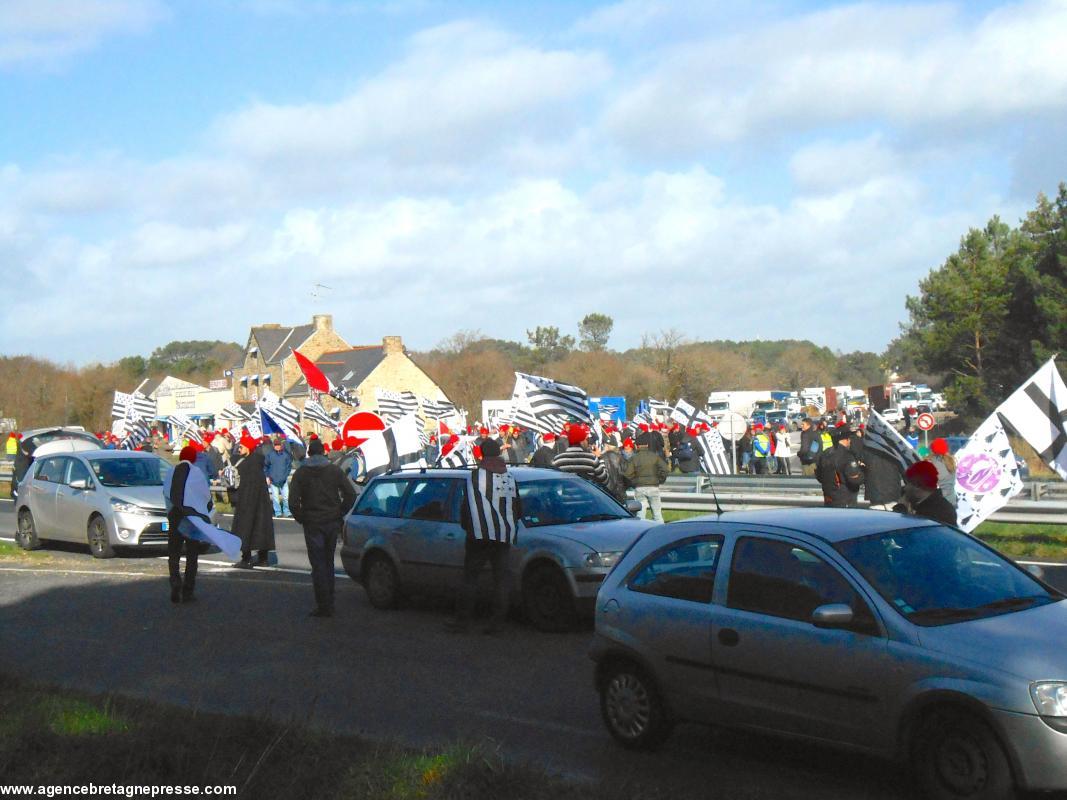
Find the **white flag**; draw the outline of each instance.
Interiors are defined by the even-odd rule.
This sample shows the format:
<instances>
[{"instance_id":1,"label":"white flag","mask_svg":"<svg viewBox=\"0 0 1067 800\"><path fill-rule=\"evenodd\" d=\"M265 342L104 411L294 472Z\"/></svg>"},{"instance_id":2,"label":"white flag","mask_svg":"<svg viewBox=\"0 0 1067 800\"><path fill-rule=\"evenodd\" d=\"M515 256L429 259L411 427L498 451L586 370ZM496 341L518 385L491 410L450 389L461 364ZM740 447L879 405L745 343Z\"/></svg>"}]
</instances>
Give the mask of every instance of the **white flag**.
<instances>
[{"instance_id":1,"label":"white flag","mask_svg":"<svg viewBox=\"0 0 1067 800\"><path fill-rule=\"evenodd\" d=\"M994 413L982 423L963 448L956 453L955 489L957 498L957 513L958 525L963 531L971 532L983 521L1007 503L1009 499L1022 491L1023 485L1013 451L998 415Z\"/></svg>"},{"instance_id":2,"label":"white flag","mask_svg":"<svg viewBox=\"0 0 1067 800\"><path fill-rule=\"evenodd\" d=\"M1030 444L1043 460L1063 478L1067 479L1067 390L1052 358L1051 359L997 409L1011 428Z\"/></svg>"},{"instance_id":3,"label":"white flag","mask_svg":"<svg viewBox=\"0 0 1067 800\"><path fill-rule=\"evenodd\" d=\"M419 435L420 424L415 414L406 414L382 431L376 432L358 447L365 460L366 476L371 477L394 469L423 467L426 463L422 457L422 446Z\"/></svg>"}]
</instances>

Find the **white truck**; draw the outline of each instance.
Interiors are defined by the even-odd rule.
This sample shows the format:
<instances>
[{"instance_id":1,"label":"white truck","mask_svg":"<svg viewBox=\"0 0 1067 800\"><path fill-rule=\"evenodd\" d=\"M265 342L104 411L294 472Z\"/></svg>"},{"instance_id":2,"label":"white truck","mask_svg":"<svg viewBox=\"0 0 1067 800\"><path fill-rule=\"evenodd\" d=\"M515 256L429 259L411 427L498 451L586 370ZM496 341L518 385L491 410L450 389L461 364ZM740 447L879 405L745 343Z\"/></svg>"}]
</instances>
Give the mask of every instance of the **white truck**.
<instances>
[{"instance_id":1,"label":"white truck","mask_svg":"<svg viewBox=\"0 0 1067 800\"><path fill-rule=\"evenodd\" d=\"M726 391L710 392L706 408L707 413L713 420L720 419L728 412L734 412L739 413L748 418L751 414L757 402L773 403L770 390L764 391Z\"/></svg>"}]
</instances>

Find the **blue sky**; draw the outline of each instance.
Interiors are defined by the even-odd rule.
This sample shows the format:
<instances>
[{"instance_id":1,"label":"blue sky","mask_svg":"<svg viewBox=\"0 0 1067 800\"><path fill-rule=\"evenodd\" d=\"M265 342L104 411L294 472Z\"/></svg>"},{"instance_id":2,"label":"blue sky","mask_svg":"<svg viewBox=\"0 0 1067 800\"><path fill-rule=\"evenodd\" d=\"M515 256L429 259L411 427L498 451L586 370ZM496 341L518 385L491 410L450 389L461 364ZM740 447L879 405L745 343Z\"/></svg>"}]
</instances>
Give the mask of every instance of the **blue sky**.
<instances>
[{"instance_id":1,"label":"blue sky","mask_svg":"<svg viewBox=\"0 0 1067 800\"><path fill-rule=\"evenodd\" d=\"M674 327L692 339L808 338L836 349L883 349L904 317L904 299L956 246L961 235L996 214L1012 223L1067 176L1066 1L898 3L566 2L492 3L412 0L4 0L0 15L0 269L26 310L0 319L0 350L82 363L144 352L175 338L244 339L249 325L269 321L296 324L323 310L353 344L399 333L411 348L428 348L461 328L522 340L526 329L549 323L572 333L583 314L599 310L615 317L614 347L636 346L644 334ZM315 282L334 287L313 300Z\"/></svg>"}]
</instances>

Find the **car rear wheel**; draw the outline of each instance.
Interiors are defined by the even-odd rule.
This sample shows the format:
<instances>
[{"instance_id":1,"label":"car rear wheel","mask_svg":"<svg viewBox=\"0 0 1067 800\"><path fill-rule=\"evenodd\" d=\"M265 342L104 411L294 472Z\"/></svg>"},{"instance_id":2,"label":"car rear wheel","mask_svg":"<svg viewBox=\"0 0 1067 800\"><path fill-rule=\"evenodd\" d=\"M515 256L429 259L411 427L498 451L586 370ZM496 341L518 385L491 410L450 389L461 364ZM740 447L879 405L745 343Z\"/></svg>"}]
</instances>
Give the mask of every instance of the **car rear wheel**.
<instances>
[{"instance_id":1,"label":"car rear wheel","mask_svg":"<svg viewBox=\"0 0 1067 800\"><path fill-rule=\"evenodd\" d=\"M617 661L606 667L600 685L600 702L602 717L609 732L615 740L628 749L643 750L655 749L664 742L669 735L673 726L666 708L654 683L643 669L628 661Z\"/></svg>"},{"instance_id":2,"label":"car rear wheel","mask_svg":"<svg viewBox=\"0 0 1067 800\"><path fill-rule=\"evenodd\" d=\"M398 605L401 593L399 577L395 567L387 557L375 554L368 556L364 568L364 586L371 604L375 608L385 610L394 608Z\"/></svg>"},{"instance_id":3,"label":"car rear wheel","mask_svg":"<svg viewBox=\"0 0 1067 800\"><path fill-rule=\"evenodd\" d=\"M16 536L16 541L19 547L25 550L34 550L39 548L41 544L36 532L35 524L31 513L29 509L22 509L19 515Z\"/></svg>"},{"instance_id":4,"label":"car rear wheel","mask_svg":"<svg viewBox=\"0 0 1067 800\"><path fill-rule=\"evenodd\" d=\"M930 800L1008 800L1016 796L1009 762L997 737L987 724L973 714L955 710L938 710L928 715L922 722L912 748L912 762L914 774L922 795Z\"/></svg>"},{"instance_id":5,"label":"car rear wheel","mask_svg":"<svg viewBox=\"0 0 1067 800\"><path fill-rule=\"evenodd\" d=\"M524 578L522 585L522 597L523 609L528 620L539 630L550 632L561 632L570 630L575 626L577 617L574 598L566 578L558 568L549 564L543 564L532 567Z\"/></svg>"},{"instance_id":6,"label":"car rear wheel","mask_svg":"<svg viewBox=\"0 0 1067 800\"><path fill-rule=\"evenodd\" d=\"M91 555L96 558L105 559L115 557L115 552L110 540L106 525L102 517L96 516L89 521L87 537Z\"/></svg>"}]
</instances>

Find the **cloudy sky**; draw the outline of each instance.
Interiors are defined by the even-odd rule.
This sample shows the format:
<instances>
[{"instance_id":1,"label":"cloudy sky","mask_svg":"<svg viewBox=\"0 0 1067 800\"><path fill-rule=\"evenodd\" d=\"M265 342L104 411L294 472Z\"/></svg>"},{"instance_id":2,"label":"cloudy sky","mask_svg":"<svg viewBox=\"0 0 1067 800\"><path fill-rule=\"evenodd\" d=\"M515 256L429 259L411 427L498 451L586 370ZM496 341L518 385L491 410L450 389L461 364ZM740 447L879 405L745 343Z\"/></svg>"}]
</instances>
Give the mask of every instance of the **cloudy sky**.
<instances>
[{"instance_id":1,"label":"cloudy sky","mask_svg":"<svg viewBox=\"0 0 1067 800\"><path fill-rule=\"evenodd\" d=\"M995 214L1012 223L1067 176L1067 0L848 3L630 0L614 3L543 0L522 3L384 0L3 0L0 7L0 269L5 285L0 354L30 353L76 364L142 353L173 339L243 339L252 323L297 324L325 310L354 345L399 333L412 348L427 348L462 327L521 341L527 328L546 323L570 331L591 310L615 317L614 347L636 346L644 333L674 327L694 339L805 338L840 349L883 349L904 317L904 297L957 246L961 234Z\"/></svg>"}]
</instances>

